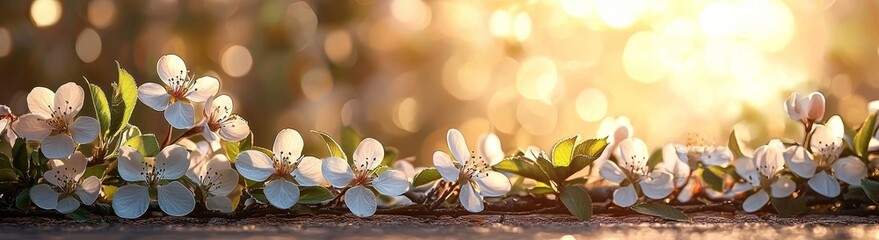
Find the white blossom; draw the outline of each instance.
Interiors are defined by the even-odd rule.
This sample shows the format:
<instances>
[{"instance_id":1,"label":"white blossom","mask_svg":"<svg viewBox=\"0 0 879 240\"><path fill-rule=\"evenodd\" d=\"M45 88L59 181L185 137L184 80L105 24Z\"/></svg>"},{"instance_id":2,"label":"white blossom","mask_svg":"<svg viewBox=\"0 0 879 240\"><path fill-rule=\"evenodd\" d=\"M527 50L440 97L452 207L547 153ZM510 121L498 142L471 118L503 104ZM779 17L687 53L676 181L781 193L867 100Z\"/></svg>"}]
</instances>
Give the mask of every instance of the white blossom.
<instances>
[{"instance_id":1,"label":"white blossom","mask_svg":"<svg viewBox=\"0 0 879 240\"><path fill-rule=\"evenodd\" d=\"M450 129L447 133L447 142L452 155L457 161L453 162L449 154L442 151L436 151L433 156L433 164L440 173L445 181L460 183L459 203L468 211L476 213L484 210L483 197L497 197L507 194L511 188L511 184L508 178L504 175L491 169L491 167L499 163L503 158L503 153L501 152L499 157L491 157L469 150L465 140L461 132L456 129ZM485 141L481 141L481 152L485 152ZM499 149L500 145L498 140L496 144Z\"/></svg>"},{"instance_id":2,"label":"white blossom","mask_svg":"<svg viewBox=\"0 0 879 240\"><path fill-rule=\"evenodd\" d=\"M100 128L98 121L93 118L84 116L76 117L83 105L84 95L83 89L74 83L68 82L58 88L57 93L42 87L34 88L27 96L28 107L31 113L25 114L13 123L13 128L17 134L28 140L41 141L40 150L47 158L54 159L66 158L73 153L77 144L91 143L98 135Z\"/></svg>"}]
</instances>

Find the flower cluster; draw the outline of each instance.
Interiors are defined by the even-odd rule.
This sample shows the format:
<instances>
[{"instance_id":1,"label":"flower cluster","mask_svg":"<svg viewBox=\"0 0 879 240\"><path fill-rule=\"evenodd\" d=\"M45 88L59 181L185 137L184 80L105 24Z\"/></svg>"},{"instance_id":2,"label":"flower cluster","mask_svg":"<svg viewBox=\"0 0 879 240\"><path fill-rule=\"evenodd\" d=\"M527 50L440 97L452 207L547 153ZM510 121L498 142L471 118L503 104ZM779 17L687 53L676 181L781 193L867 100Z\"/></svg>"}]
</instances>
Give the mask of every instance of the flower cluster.
<instances>
[{"instance_id":1,"label":"flower cluster","mask_svg":"<svg viewBox=\"0 0 879 240\"><path fill-rule=\"evenodd\" d=\"M79 206L102 205L110 208L120 218L139 218L154 208L174 217L209 211L230 214L264 206L295 212L297 204L308 205L309 211L346 209L357 217L370 217L383 208L404 208L415 204L418 209L457 208L473 213L503 209L508 200L536 199L564 205L572 215L585 220L592 215L593 201L604 201L616 207L673 220L690 220L682 211L670 205L729 203L739 204L744 212L756 212L771 204L780 215L794 215L806 211L806 204L816 198L840 207L840 201L849 201L857 207L875 207L855 203L879 194L875 164L867 165L876 147L877 120L875 111L857 130L849 130L837 114L824 121L825 101L822 93L794 94L783 104L790 118L804 127L803 141L772 139L752 152L732 132L728 145L714 145L699 141L667 144L652 152L643 140L636 137L628 118L605 119L596 138L582 139L577 135L560 140L547 153L535 146L506 154L497 135L486 132L472 149L461 131L449 128L446 138L448 148L434 152L431 167L413 167L411 158L397 160L398 151L373 138L364 138L347 126L340 142L323 132L311 130L323 140L329 153L326 157L304 156L305 141L298 130L280 129L270 150L254 145L248 121L233 112L233 98L220 93L220 80L209 76L193 79L181 57L166 54L158 60L157 70L161 83L146 83L137 87L132 76L120 67L118 80L110 99L99 86L87 83L95 116L78 116L86 97L83 87L71 82L61 85L55 92L43 87L34 88L27 96L29 113L17 117L7 106L0 106L0 127L12 148L11 155L0 156L0 196L31 200L37 207L69 215L101 208ZM138 101L163 114L170 129L162 141L128 122ZM607 187L612 196L603 199L589 196ZM13 201L19 210L31 211L29 202ZM200 107L204 114L195 114Z\"/></svg>"}]
</instances>

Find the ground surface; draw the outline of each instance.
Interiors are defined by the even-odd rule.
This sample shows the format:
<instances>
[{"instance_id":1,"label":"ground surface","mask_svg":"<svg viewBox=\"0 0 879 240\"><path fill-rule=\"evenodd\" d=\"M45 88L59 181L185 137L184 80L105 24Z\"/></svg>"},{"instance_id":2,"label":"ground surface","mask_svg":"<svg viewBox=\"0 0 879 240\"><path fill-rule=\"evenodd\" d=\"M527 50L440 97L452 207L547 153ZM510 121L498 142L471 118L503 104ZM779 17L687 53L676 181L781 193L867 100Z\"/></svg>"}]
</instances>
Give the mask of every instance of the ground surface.
<instances>
[{"instance_id":1,"label":"ground surface","mask_svg":"<svg viewBox=\"0 0 879 240\"><path fill-rule=\"evenodd\" d=\"M628 239L767 239L842 239L846 238L873 239L879 237L879 217L838 216L826 215L807 215L794 218L780 218L773 214L762 214L698 213L693 215L693 223L677 223L646 216L611 216L603 214L596 215L591 221L582 222L568 215L555 214L519 215L410 216L390 215L377 215L363 220L350 215L324 215L306 216L272 215L238 219L216 218L156 217L134 220L126 220L113 217L91 219L83 222L47 217L10 217L0 218L0 239L62 238L67 239L159 239L182 238L205 239L291 238L308 239L350 238L381 239L437 239L454 238L477 239L556 239L565 238L584 239L605 238Z\"/></svg>"}]
</instances>

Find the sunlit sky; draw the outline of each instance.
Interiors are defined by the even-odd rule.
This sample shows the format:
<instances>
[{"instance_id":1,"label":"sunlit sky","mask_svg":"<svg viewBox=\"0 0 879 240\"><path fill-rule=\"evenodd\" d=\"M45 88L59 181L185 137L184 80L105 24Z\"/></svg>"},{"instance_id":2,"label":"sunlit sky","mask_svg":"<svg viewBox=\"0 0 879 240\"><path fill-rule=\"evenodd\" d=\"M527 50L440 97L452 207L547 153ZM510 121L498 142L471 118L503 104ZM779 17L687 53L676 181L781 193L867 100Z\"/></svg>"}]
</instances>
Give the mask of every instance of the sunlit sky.
<instances>
[{"instance_id":1,"label":"sunlit sky","mask_svg":"<svg viewBox=\"0 0 879 240\"><path fill-rule=\"evenodd\" d=\"M490 130L501 136L506 151L533 144L549 149L557 139L575 134L594 137L601 122L627 115L635 127L635 134L654 148L669 142L682 142L694 134L716 144L726 144L725 138L734 127L756 142L772 137L795 137L801 131L782 109L783 100L793 92L822 91L828 96L828 113L840 113L847 124L859 124L866 115L867 103L877 97L877 2L867 1L811 1L743 0L734 1L624 0L493 1L459 0L255 1L212 0L196 1L122 1L102 0L80 1L39 0L0 2L0 70L13 86L0 91L15 112L26 112L24 97L29 89L38 85L54 88L67 81L82 81L82 75L109 88L117 60L141 82L158 81L154 65L159 56L173 52L183 57L194 75L216 75L223 82L221 93L232 95L241 114L251 122L258 144L267 145L280 128L319 129L337 135L341 126L352 125L364 134L400 148L403 155L427 158L432 151L443 148L445 130L459 127L470 140ZM134 122L155 133L163 129L161 115L141 106ZM306 137L313 154L323 154L317 138Z\"/></svg>"}]
</instances>

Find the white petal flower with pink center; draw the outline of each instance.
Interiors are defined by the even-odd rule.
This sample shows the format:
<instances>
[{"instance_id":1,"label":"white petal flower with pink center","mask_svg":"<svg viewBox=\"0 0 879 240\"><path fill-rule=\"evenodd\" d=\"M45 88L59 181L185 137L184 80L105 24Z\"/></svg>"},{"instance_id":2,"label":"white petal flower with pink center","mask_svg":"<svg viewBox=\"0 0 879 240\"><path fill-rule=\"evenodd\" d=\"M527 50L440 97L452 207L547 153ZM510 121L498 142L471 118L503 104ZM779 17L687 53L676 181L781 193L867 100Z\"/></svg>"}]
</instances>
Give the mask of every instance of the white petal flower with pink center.
<instances>
[{"instance_id":1,"label":"white petal flower with pink center","mask_svg":"<svg viewBox=\"0 0 879 240\"><path fill-rule=\"evenodd\" d=\"M190 157L190 167L185 175L198 187L201 192L202 199L207 209L217 211L228 213L234 211L233 200L228 197L235 189L239 180L238 176L238 172L232 169L231 164L224 154L203 155L202 153L193 152Z\"/></svg>"},{"instance_id":2,"label":"white petal flower with pink center","mask_svg":"<svg viewBox=\"0 0 879 240\"><path fill-rule=\"evenodd\" d=\"M460 184L459 202L469 212L477 213L484 210L483 197L498 197L507 194L511 188L511 184L508 178L502 173L493 170L490 168L503 160L503 152L498 153L500 157L492 157L493 153L484 151L494 147L486 147L486 141L481 141L480 152L470 151L463 136L459 130L451 128L447 133L447 144L456 161L452 162L452 157L442 151L436 151L433 156L434 165L445 181L456 183ZM496 144L500 147L499 140ZM487 153L491 155L482 155Z\"/></svg>"},{"instance_id":3,"label":"white petal flower with pink center","mask_svg":"<svg viewBox=\"0 0 879 240\"><path fill-rule=\"evenodd\" d=\"M69 82L58 88L57 93L42 87L34 88L27 96L28 107L31 113L23 115L13 123L13 128L17 134L28 140L41 141L40 150L47 158L54 159L65 158L73 154L77 144L91 143L98 135L100 128L98 121L94 118L84 116L76 117L83 105L84 95L83 89L74 83Z\"/></svg>"},{"instance_id":4,"label":"white petal flower with pink center","mask_svg":"<svg viewBox=\"0 0 879 240\"><path fill-rule=\"evenodd\" d=\"M806 126L810 126L814 123L822 120L825 110L825 98L821 92L814 92L806 96L801 95L798 93L793 93L785 102L784 108L792 120L799 121Z\"/></svg>"},{"instance_id":5,"label":"white petal flower with pink center","mask_svg":"<svg viewBox=\"0 0 879 240\"><path fill-rule=\"evenodd\" d=\"M30 199L39 207L45 209L54 209L61 213L66 214L74 211L79 208L81 204L90 205L94 203L100 193L101 185L101 180L95 176L92 176L82 179L88 160L81 152L76 152L68 158L59 160L55 159L51 160L52 169L47 171L43 174L44 179L50 184L38 184L30 189Z\"/></svg>"},{"instance_id":6,"label":"white petal flower with pink center","mask_svg":"<svg viewBox=\"0 0 879 240\"><path fill-rule=\"evenodd\" d=\"M271 157L260 151L254 150L247 150L240 153L235 164L241 176L250 180L265 183L264 193L270 204L281 209L287 209L293 206L298 202L300 195L299 186L319 186L324 180L321 171L321 160L310 156L302 156L302 151L304 144L302 137L295 129L284 129L276 136Z\"/></svg>"},{"instance_id":7,"label":"white petal flower with pink center","mask_svg":"<svg viewBox=\"0 0 879 240\"><path fill-rule=\"evenodd\" d=\"M700 176L696 175L694 167L709 167L714 166L726 168L732 162L733 156L728 147L720 146L693 144L684 145L678 144L668 144L663 149L663 167L674 176L675 188L681 189L677 197L678 202L689 202L699 189L697 186L704 185Z\"/></svg>"},{"instance_id":8,"label":"white petal flower with pink center","mask_svg":"<svg viewBox=\"0 0 879 240\"><path fill-rule=\"evenodd\" d=\"M608 117L603 120L599 126L596 138L605 138L608 144L599 157L592 164L591 172L582 173L578 172L568 178L577 178L585 176L588 176L589 182L594 182L601 179L599 171L601 167L605 163L613 156L615 157L619 157L619 143L624 140L634 136L634 130L629 119L625 116L621 116L617 118Z\"/></svg>"},{"instance_id":9,"label":"white petal flower with pink center","mask_svg":"<svg viewBox=\"0 0 879 240\"><path fill-rule=\"evenodd\" d=\"M349 210L357 217L369 217L376 213L377 206L377 199L374 190L383 195L394 197L401 195L408 191L411 184L404 172L392 169L387 169L380 173L378 171L384 168L379 167L384 158L384 148L380 142L370 137L362 140L353 155L353 166L343 159L335 157L324 159L321 168L324 176L329 183L336 188L343 189L344 195L344 201Z\"/></svg>"},{"instance_id":10,"label":"white petal flower with pink center","mask_svg":"<svg viewBox=\"0 0 879 240\"><path fill-rule=\"evenodd\" d=\"M787 176L780 175L777 173L783 170L785 161L784 154L785 150L784 146L780 140L774 139L766 145L762 146L755 150L753 158L744 158L736 162L735 167L736 173L750 185L752 189L758 190L749 196L743 203L743 209L747 212L755 212L762 208L769 202L770 198L784 198L790 196L796 189L796 183Z\"/></svg>"},{"instance_id":11,"label":"white petal flower with pink center","mask_svg":"<svg viewBox=\"0 0 879 240\"><path fill-rule=\"evenodd\" d=\"M195 116L193 103L201 103L216 95L219 89L219 82L215 77L206 76L196 79L192 79L188 74L187 68L183 60L177 55L169 54L161 57L157 63L157 71L163 85L155 83L145 83L138 88L138 97L144 104L157 111L164 111L164 117L172 127L179 129L187 129L192 127L195 123Z\"/></svg>"},{"instance_id":12,"label":"white petal flower with pink center","mask_svg":"<svg viewBox=\"0 0 879 240\"><path fill-rule=\"evenodd\" d=\"M628 207L633 205L639 200L639 192L645 196L652 199L662 199L669 195L674 189L673 175L665 170L664 163L659 163L652 171L647 164L649 155L647 147L643 140L636 138L628 138L619 142L620 157L615 161L608 161L600 167L600 173L602 177L612 183L621 184L619 188L614 191L613 196L613 203L621 207Z\"/></svg>"},{"instance_id":13,"label":"white petal flower with pink center","mask_svg":"<svg viewBox=\"0 0 879 240\"><path fill-rule=\"evenodd\" d=\"M861 186L861 180L867 176L867 168L865 163L855 156L840 158L844 145L843 139L845 135L843 122L839 116L834 115L824 125L816 124L813 129L809 144L810 153L800 146L790 146L785 152L785 160L788 167L796 175L808 180L808 186L823 196L833 198L837 196L842 192L838 180L853 186Z\"/></svg>"},{"instance_id":14,"label":"white petal flower with pink center","mask_svg":"<svg viewBox=\"0 0 879 240\"><path fill-rule=\"evenodd\" d=\"M195 206L195 201L193 192L178 181L190 167L189 152L183 147L179 145L170 145L161 150L156 157L144 157L135 148L124 146L119 149L118 165L119 177L130 183L119 188L112 199L112 206L117 216L131 219L140 217L148 210L151 200L151 191L156 193L159 206L164 213L173 216L184 216L193 211Z\"/></svg>"},{"instance_id":15,"label":"white petal flower with pink center","mask_svg":"<svg viewBox=\"0 0 879 240\"><path fill-rule=\"evenodd\" d=\"M226 95L222 95L217 97L209 99L206 103L204 109L205 120L203 124L203 136L209 141L217 140L217 135L223 140L231 142L237 142L247 137L250 133L248 122L236 114L232 113L233 105L232 99Z\"/></svg>"}]
</instances>

